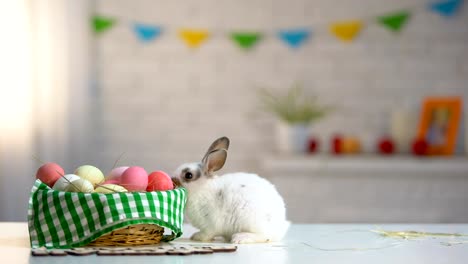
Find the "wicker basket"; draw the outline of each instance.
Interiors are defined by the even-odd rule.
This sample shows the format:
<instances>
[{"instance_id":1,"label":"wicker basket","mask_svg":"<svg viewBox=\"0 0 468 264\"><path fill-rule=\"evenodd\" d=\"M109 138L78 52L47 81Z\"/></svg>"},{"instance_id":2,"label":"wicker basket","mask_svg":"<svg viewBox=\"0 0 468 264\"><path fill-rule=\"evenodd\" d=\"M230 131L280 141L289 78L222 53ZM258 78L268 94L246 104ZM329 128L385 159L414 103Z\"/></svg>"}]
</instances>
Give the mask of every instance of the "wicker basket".
<instances>
[{"instance_id":1,"label":"wicker basket","mask_svg":"<svg viewBox=\"0 0 468 264\"><path fill-rule=\"evenodd\" d=\"M147 224L138 224L119 229L111 232L100 237L91 243L86 246L91 247L105 247L114 246L118 247L131 246L135 246L156 244L160 243L161 239L163 238L164 228L157 225Z\"/></svg>"},{"instance_id":2,"label":"wicker basket","mask_svg":"<svg viewBox=\"0 0 468 264\"><path fill-rule=\"evenodd\" d=\"M32 189L29 203L28 218L30 239L32 248L44 247L49 248L69 248L85 246L99 247L116 246L134 246L156 244L162 241L170 241L182 236L183 213L186 201L186 189L180 188L168 191L139 193L115 193L109 194L87 193L74 193L55 191L37 179ZM165 230L171 231L170 235L164 234Z\"/></svg>"}]
</instances>

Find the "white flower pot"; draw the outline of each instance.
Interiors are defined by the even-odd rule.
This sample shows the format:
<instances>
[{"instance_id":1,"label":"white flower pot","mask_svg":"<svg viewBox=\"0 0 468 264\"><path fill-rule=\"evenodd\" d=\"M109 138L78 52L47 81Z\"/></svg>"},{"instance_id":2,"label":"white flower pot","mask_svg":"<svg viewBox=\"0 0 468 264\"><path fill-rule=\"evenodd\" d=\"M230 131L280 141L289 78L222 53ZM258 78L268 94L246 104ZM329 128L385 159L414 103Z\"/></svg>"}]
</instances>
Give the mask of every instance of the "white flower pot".
<instances>
[{"instance_id":1,"label":"white flower pot","mask_svg":"<svg viewBox=\"0 0 468 264\"><path fill-rule=\"evenodd\" d=\"M309 137L309 124L288 124L284 122L278 122L276 131L277 133L277 144L279 153L294 154L299 154L306 153L307 149L307 145Z\"/></svg>"}]
</instances>

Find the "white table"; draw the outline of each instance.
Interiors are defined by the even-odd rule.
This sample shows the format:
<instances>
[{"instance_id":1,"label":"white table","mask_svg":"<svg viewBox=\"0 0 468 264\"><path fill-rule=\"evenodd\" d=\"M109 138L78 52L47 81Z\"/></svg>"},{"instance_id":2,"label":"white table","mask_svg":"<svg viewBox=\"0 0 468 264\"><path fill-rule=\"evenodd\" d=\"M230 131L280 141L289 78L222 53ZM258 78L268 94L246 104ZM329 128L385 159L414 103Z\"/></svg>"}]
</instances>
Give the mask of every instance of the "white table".
<instances>
[{"instance_id":1,"label":"white table","mask_svg":"<svg viewBox=\"0 0 468 264\"><path fill-rule=\"evenodd\" d=\"M217 253L210 255L173 256L96 256L34 257L30 256L29 239L26 223L0 223L0 255L1 263L65 263L69 264L80 263L106 263L110 264L129 263L178 263L200 263L204 264L213 263L254 263L258 264L265 263L394 263L451 263L468 263L468 237L427 238L416 240L406 240L383 237L368 230L379 228L386 230L400 231L409 230L429 232L440 232L468 234L468 224L417 225L419 224L391 225L326 224L300 225L296 224L292 226L283 242L272 244L239 245L237 252L231 253ZM192 227L186 225L184 236L172 243L179 244L193 243L186 238L195 231Z\"/></svg>"}]
</instances>

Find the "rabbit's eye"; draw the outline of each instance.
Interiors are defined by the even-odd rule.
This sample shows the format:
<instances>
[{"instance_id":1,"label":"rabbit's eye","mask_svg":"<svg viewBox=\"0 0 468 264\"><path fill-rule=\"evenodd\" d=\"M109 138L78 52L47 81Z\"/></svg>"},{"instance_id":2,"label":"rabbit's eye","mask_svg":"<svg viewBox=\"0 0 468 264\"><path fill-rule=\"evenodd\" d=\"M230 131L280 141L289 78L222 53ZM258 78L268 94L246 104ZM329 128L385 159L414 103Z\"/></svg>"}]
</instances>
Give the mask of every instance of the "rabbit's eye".
<instances>
[{"instance_id":1,"label":"rabbit's eye","mask_svg":"<svg viewBox=\"0 0 468 264\"><path fill-rule=\"evenodd\" d=\"M190 172L186 172L184 176L186 180L187 179L192 179L193 178L193 174Z\"/></svg>"}]
</instances>

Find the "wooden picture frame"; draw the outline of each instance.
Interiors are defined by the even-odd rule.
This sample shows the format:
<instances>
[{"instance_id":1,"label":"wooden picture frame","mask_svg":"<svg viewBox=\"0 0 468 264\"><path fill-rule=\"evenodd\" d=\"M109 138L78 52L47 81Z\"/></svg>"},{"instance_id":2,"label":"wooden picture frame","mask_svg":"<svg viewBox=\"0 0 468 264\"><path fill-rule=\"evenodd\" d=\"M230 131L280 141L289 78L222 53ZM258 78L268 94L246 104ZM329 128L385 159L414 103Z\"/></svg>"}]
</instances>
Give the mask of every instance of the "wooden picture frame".
<instances>
[{"instance_id":1,"label":"wooden picture frame","mask_svg":"<svg viewBox=\"0 0 468 264\"><path fill-rule=\"evenodd\" d=\"M459 97L429 97L424 100L421 115L417 137L426 140L428 144L428 155L452 155L456 147L457 140L461 118L462 104L462 99Z\"/></svg>"}]
</instances>

